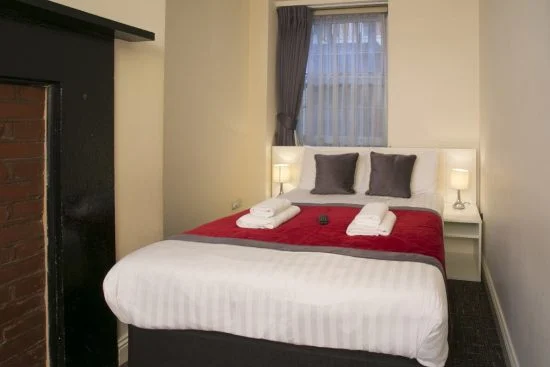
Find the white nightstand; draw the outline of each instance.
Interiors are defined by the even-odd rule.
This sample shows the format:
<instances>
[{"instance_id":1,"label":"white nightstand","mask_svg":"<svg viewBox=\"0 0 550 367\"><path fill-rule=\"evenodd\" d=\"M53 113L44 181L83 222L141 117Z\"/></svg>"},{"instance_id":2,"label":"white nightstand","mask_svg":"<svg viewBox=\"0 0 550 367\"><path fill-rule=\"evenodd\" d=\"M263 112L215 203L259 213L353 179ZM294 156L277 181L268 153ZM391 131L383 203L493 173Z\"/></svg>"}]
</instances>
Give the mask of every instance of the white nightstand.
<instances>
[{"instance_id":1,"label":"white nightstand","mask_svg":"<svg viewBox=\"0 0 550 367\"><path fill-rule=\"evenodd\" d=\"M445 203L443 215L444 225L445 251L447 276L451 279L455 279L473 281L481 281L481 276L482 234L482 221L477 206L467 204L465 210L457 210L452 208L452 203Z\"/></svg>"}]
</instances>

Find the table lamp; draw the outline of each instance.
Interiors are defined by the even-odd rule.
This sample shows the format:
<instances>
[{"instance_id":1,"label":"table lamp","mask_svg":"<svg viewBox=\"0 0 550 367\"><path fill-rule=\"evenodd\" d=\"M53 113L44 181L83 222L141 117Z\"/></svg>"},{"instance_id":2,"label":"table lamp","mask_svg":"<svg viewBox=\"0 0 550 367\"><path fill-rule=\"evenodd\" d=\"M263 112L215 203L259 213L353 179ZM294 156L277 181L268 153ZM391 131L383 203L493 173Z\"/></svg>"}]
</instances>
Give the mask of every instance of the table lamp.
<instances>
[{"instance_id":1,"label":"table lamp","mask_svg":"<svg viewBox=\"0 0 550 367\"><path fill-rule=\"evenodd\" d=\"M280 188L279 195L283 194L284 192L283 188L283 184L289 182L290 180L290 169L289 164L275 164L273 165L272 174L272 181L280 184Z\"/></svg>"},{"instance_id":2,"label":"table lamp","mask_svg":"<svg viewBox=\"0 0 550 367\"><path fill-rule=\"evenodd\" d=\"M461 199L461 190L467 189L469 184L469 170L455 168L451 170L450 183L450 187L457 190L457 200L453 203L453 208L461 210L465 209L465 203Z\"/></svg>"}]
</instances>

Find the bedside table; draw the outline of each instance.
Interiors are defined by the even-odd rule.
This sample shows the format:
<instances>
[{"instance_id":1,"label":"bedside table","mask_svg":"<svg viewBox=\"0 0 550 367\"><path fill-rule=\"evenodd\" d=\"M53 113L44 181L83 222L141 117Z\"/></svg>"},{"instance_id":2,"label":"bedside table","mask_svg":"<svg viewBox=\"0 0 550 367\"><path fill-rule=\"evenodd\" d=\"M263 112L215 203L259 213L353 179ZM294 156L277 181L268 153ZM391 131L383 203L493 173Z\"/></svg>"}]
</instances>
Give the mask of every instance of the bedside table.
<instances>
[{"instance_id":1,"label":"bedside table","mask_svg":"<svg viewBox=\"0 0 550 367\"><path fill-rule=\"evenodd\" d=\"M472 281L481 281L481 276L482 233L482 220L476 205L466 205L465 210L458 210L453 208L451 203L445 203L443 214L446 264L447 275L449 279L454 279Z\"/></svg>"}]
</instances>

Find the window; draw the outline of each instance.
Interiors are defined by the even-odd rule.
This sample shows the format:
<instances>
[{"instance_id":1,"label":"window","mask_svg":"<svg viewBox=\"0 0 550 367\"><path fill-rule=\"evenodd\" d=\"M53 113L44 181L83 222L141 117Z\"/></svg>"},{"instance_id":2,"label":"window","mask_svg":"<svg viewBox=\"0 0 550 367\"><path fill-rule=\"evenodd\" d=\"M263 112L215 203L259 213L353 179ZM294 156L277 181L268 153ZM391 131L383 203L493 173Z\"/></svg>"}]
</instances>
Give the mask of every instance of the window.
<instances>
[{"instance_id":1,"label":"window","mask_svg":"<svg viewBox=\"0 0 550 367\"><path fill-rule=\"evenodd\" d=\"M298 118L297 133L301 143L305 145L349 146L387 146L386 89L386 13L367 13L365 14L329 15L318 16L314 18L301 110Z\"/></svg>"}]
</instances>

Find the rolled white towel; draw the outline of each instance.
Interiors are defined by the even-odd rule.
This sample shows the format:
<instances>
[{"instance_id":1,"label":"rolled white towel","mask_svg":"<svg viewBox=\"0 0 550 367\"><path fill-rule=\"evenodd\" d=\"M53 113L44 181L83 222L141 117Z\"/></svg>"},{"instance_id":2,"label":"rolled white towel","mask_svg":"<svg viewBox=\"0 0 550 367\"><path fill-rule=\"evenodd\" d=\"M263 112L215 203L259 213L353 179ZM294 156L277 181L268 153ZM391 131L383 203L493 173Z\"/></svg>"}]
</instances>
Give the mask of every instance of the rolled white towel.
<instances>
[{"instance_id":1,"label":"rolled white towel","mask_svg":"<svg viewBox=\"0 0 550 367\"><path fill-rule=\"evenodd\" d=\"M359 224L366 226L374 227L378 227L384 218L389 209L387 204L382 202L375 202L366 204L357 215L354 220Z\"/></svg>"},{"instance_id":2,"label":"rolled white towel","mask_svg":"<svg viewBox=\"0 0 550 367\"><path fill-rule=\"evenodd\" d=\"M382 223L377 227L365 226L359 223L358 224L355 218L348 226L346 230L346 234L350 236L364 235L367 236L377 236L379 235L386 236L390 235L392 231L396 221L396 216L392 211L388 211L384 217Z\"/></svg>"},{"instance_id":3,"label":"rolled white towel","mask_svg":"<svg viewBox=\"0 0 550 367\"><path fill-rule=\"evenodd\" d=\"M387 236L391 234L397 218L395 214L393 212L389 211L388 211L378 229L378 233L383 236Z\"/></svg>"},{"instance_id":4,"label":"rolled white towel","mask_svg":"<svg viewBox=\"0 0 550 367\"><path fill-rule=\"evenodd\" d=\"M251 207L250 212L253 216L264 218L268 218L273 217L279 213L287 209L291 206L291 203L288 199L272 198L261 202L258 204Z\"/></svg>"},{"instance_id":5,"label":"rolled white towel","mask_svg":"<svg viewBox=\"0 0 550 367\"><path fill-rule=\"evenodd\" d=\"M289 220L295 216L300 212L300 208L296 206L290 206L290 207L274 216L269 218L262 218L255 216L251 214L247 214L238 218L236 222L237 226L241 228L258 229L272 229L276 228L282 224Z\"/></svg>"}]
</instances>

